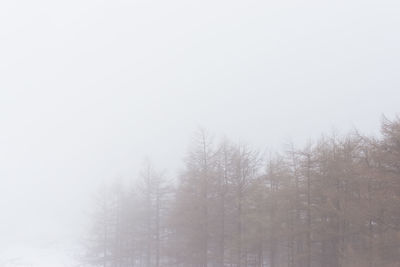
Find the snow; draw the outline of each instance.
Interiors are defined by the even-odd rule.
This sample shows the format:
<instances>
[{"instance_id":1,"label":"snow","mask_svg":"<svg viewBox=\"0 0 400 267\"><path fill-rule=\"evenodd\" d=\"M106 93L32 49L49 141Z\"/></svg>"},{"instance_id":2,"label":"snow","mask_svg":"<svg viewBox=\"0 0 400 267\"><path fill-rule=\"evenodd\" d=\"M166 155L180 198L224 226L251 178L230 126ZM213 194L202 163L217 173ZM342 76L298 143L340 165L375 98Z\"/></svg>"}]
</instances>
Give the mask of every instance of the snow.
<instances>
[{"instance_id":1,"label":"snow","mask_svg":"<svg viewBox=\"0 0 400 267\"><path fill-rule=\"evenodd\" d=\"M14 246L3 248L0 252L0 267L72 267L83 266L79 264L77 257L71 252L73 251L67 249L63 249L60 247L36 247L22 246L18 246Z\"/></svg>"}]
</instances>

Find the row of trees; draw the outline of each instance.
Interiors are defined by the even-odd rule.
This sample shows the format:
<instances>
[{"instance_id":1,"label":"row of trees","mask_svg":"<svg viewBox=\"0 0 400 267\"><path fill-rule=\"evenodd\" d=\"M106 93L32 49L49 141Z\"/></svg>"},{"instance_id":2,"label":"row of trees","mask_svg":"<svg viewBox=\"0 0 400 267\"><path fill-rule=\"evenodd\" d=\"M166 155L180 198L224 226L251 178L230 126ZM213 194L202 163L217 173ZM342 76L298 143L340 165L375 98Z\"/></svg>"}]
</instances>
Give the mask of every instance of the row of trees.
<instances>
[{"instance_id":1,"label":"row of trees","mask_svg":"<svg viewBox=\"0 0 400 267\"><path fill-rule=\"evenodd\" d=\"M148 163L143 169L138 183L130 187L119 184L104 189L99 198L91 233L87 241L87 252L84 258L88 263L105 267L143 266L148 267L170 266L183 267L257 267L353 267L400 266L400 119L392 121L384 119L382 123L382 134L380 138L368 138L356 133L340 137L333 135L325 137L300 149L290 145L282 153L266 157L244 145L236 144L226 140L216 144L204 131L200 131L185 159L185 168L176 182L169 182Z\"/></svg>"}]
</instances>

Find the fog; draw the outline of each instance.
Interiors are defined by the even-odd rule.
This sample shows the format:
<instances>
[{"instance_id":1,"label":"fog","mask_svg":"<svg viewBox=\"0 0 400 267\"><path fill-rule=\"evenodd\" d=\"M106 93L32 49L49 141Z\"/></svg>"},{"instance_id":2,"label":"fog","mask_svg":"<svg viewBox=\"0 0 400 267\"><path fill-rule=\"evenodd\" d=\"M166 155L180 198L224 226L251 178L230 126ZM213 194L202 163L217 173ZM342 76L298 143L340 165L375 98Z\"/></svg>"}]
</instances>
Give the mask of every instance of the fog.
<instances>
[{"instance_id":1,"label":"fog","mask_svg":"<svg viewBox=\"0 0 400 267\"><path fill-rule=\"evenodd\" d=\"M400 3L396 1L297 1L293 0L275 1L127 1L123 0L105 1L82 0L60 1L5 1L0 2L0 237L0 263L13 261L15 265L50 266L71 266L75 263L81 237L87 227L93 195L103 183L117 178L136 179L144 159L149 157L158 169L165 169L167 177L174 178L184 166L182 162L196 130L201 127L220 137L225 136L261 149L278 150L289 140L301 145L325 133L336 131L343 133L356 129L368 135L378 135L382 113L392 119L399 110L400 36Z\"/></svg>"}]
</instances>

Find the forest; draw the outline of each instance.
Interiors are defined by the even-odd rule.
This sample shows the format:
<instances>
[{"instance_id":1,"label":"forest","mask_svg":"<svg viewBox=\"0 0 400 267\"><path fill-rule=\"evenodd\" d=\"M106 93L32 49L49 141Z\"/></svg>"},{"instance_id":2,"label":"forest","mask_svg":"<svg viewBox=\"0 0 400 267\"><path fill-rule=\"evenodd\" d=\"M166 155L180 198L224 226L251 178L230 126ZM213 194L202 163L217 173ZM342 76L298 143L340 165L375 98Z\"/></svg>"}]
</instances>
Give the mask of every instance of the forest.
<instances>
[{"instance_id":1,"label":"forest","mask_svg":"<svg viewBox=\"0 0 400 267\"><path fill-rule=\"evenodd\" d=\"M139 175L133 183L116 182L101 189L96 196L95 204L92 208L90 228L83 241L85 252L81 257L85 266L120 267L224 267L367 267L400 266L400 117L390 120L384 117L381 123L381 135L373 137L354 131L344 135L324 135L300 148L293 144L287 144L277 153L264 153L245 144L232 142L227 139L217 141L205 131L198 131L184 158L183 169L176 177L168 177L149 162L142 167Z\"/></svg>"}]
</instances>

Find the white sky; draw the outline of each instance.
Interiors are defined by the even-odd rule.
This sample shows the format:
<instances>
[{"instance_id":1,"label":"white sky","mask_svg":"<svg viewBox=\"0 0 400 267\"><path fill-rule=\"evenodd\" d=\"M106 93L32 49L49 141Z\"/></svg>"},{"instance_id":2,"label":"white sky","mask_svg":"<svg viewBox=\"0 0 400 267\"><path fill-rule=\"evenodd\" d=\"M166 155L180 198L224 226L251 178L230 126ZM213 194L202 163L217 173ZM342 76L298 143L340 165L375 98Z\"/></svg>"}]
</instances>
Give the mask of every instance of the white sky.
<instances>
[{"instance_id":1,"label":"white sky","mask_svg":"<svg viewBox=\"0 0 400 267\"><path fill-rule=\"evenodd\" d=\"M219 135L225 134L235 140L242 140L261 148L278 148L289 139L299 143L335 128L343 133L355 127L366 133L377 133L381 114L392 117L399 111L400 95L400 2L387 0L307 1L286 0L242 1L191 1L79 0L59 1L41 0L35 1L1 0L0 6L0 257L17 257L43 267L65 262L61 258L52 260L35 251L72 242L79 235L92 192L103 181L117 176L134 177L144 156L149 156L161 168L168 168L170 176L177 170L193 133L200 125Z\"/></svg>"}]
</instances>

